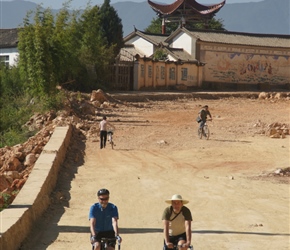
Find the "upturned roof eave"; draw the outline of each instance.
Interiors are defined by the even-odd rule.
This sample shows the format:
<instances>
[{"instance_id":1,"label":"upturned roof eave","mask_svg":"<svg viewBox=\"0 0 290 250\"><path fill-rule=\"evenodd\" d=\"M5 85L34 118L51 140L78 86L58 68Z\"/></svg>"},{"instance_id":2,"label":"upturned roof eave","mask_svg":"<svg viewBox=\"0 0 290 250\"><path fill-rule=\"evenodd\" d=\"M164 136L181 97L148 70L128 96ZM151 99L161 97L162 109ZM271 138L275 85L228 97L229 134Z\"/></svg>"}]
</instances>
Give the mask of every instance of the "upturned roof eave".
<instances>
[{"instance_id":1,"label":"upturned roof eave","mask_svg":"<svg viewBox=\"0 0 290 250\"><path fill-rule=\"evenodd\" d=\"M166 5L167 4L161 4L155 3L150 0L148 0L148 2L150 6L155 12L160 13L161 13L164 15L169 15L173 13L177 8L183 4L185 0L176 0L174 3ZM167 12L162 11L162 12L160 10L160 8L164 8L166 7L171 9L171 11Z\"/></svg>"},{"instance_id":2,"label":"upturned roof eave","mask_svg":"<svg viewBox=\"0 0 290 250\"><path fill-rule=\"evenodd\" d=\"M176 0L174 3L166 5L167 4L161 4L155 3L150 0L147 0L151 8L159 15L163 15L165 16L170 15L176 11L179 7L187 1L191 1L189 0ZM204 16L209 15L216 13L225 5L226 1L226 0L223 1L217 4L211 5L202 5L197 2L194 0L194 2L196 5L196 7L201 7L203 10L200 11L195 8L193 4L190 4L192 10L196 13Z\"/></svg>"}]
</instances>

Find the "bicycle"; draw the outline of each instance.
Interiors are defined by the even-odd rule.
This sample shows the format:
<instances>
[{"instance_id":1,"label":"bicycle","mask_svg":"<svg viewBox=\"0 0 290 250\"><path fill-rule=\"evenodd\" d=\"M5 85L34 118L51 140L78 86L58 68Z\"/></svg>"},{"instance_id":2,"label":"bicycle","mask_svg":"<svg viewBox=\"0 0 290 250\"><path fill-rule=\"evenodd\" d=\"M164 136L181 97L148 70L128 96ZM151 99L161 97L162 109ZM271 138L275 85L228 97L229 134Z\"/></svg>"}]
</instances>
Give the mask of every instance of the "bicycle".
<instances>
[{"instance_id":1,"label":"bicycle","mask_svg":"<svg viewBox=\"0 0 290 250\"><path fill-rule=\"evenodd\" d=\"M112 148L113 150L115 145L116 146L113 141L113 130L108 130L107 134L108 136L108 140Z\"/></svg>"},{"instance_id":2,"label":"bicycle","mask_svg":"<svg viewBox=\"0 0 290 250\"><path fill-rule=\"evenodd\" d=\"M101 238L101 250L107 250L107 249L109 245L109 243L116 242L117 238ZM118 241L118 250L122 249L121 248L121 244L119 240ZM94 246L92 246L92 250L94 250Z\"/></svg>"},{"instance_id":3,"label":"bicycle","mask_svg":"<svg viewBox=\"0 0 290 250\"><path fill-rule=\"evenodd\" d=\"M202 128L198 128L198 135L201 140L203 136L208 140L210 136L210 131L208 127L207 122L205 122L203 127ZM211 119L207 120L210 121L211 121Z\"/></svg>"}]
</instances>

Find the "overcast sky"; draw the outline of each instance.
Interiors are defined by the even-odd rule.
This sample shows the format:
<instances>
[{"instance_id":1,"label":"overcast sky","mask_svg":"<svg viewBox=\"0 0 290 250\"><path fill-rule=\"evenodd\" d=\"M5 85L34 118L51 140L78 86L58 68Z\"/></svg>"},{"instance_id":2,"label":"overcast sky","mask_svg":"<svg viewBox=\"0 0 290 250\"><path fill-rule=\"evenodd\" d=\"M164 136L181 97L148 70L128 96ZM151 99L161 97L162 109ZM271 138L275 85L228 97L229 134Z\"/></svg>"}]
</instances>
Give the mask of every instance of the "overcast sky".
<instances>
[{"instance_id":1,"label":"overcast sky","mask_svg":"<svg viewBox=\"0 0 290 250\"><path fill-rule=\"evenodd\" d=\"M68 1L62 0L30 0L28 1L33 2L37 4L43 4L44 7L50 7L53 9L58 9L62 7L62 3L66 2ZM70 6L75 9L81 9L86 7L86 4L90 1L88 0L72 0ZM263 0L226 0L226 4L237 3L255 2L259 2ZM203 4L214 4L222 2L222 0L196 0L198 3ZM143 2L148 0L111 0L110 3L112 4L118 2ZM99 5L103 3L105 1L101 0L90 0L91 5ZM154 2L164 3L168 3L169 4L174 2L176 0L151 0ZM0 0L0 4L3 1L16 1L14 0ZM21 0L16 0L19 1L23 1Z\"/></svg>"}]
</instances>

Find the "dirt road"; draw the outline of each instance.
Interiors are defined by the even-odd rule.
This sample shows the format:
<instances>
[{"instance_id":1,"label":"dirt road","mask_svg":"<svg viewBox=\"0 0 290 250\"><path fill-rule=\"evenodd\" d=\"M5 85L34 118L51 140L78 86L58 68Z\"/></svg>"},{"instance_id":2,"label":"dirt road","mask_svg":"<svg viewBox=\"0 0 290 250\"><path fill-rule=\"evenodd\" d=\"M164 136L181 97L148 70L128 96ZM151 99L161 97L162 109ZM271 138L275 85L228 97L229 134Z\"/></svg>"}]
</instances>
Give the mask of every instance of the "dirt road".
<instances>
[{"instance_id":1,"label":"dirt road","mask_svg":"<svg viewBox=\"0 0 290 250\"><path fill-rule=\"evenodd\" d=\"M122 249L133 250L161 249L163 240L161 215L166 205L165 200L177 193L191 201L187 205L191 210L193 215L192 232L192 241L195 250L239 250L289 250L290 230L289 177L272 177L267 175L277 169L289 167L289 136L285 139L272 139L258 133L274 122L290 124L290 102L286 100L263 100L244 98L227 98L212 100L207 100L192 98L185 98L172 101L152 101L128 103L117 108L102 111L117 128L114 139L117 147L113 150L108 147L100 151L98 137L85 141L80 134L76 134L67 159L62 170L56 191L53 196L53 203L22 249L48 250L69 249L90 249L88 213L90 207L96 200L95 194L98 189L105 187L111 191L111 202L117 204L120 215L119 226L123 240ZM212 135L209 140L197 139L197 130L196 115L203 104L209 105L214 121L208 124Z\"/></svg>"}]
</instances>

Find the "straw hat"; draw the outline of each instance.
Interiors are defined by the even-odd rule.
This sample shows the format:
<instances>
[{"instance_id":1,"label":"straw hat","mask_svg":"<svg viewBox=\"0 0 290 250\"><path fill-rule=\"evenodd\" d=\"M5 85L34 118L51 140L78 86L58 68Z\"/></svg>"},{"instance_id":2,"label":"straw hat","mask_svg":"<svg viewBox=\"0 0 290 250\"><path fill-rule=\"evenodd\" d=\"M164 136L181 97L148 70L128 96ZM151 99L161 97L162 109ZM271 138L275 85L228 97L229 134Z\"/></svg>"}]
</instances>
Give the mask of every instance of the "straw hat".
<instances>
[{"instance_id":1,"label":"straw hat","mask_svg":"<svg viewBox=\"0 0 290 250\"><path fill-rule=\"evenodd\" d=\"M177 194L174 194L171 199L166 200L165 202L171 204L171 202L177 200L181 200L183 204L186 204L190 202L188 200L184 200L181 195Z\"/></svg>"}]
</instances>

